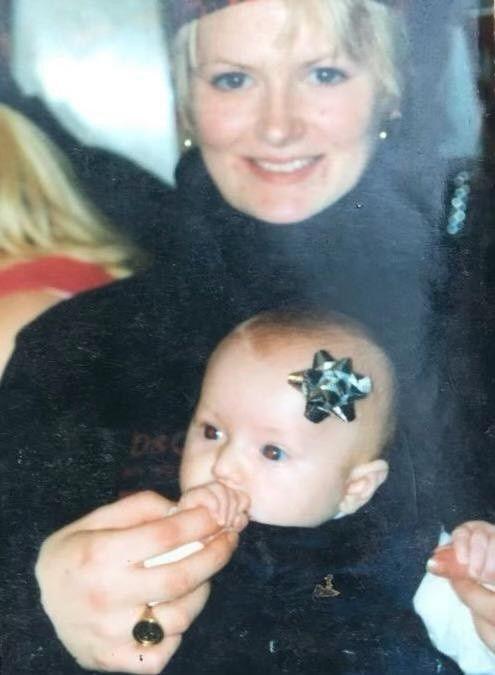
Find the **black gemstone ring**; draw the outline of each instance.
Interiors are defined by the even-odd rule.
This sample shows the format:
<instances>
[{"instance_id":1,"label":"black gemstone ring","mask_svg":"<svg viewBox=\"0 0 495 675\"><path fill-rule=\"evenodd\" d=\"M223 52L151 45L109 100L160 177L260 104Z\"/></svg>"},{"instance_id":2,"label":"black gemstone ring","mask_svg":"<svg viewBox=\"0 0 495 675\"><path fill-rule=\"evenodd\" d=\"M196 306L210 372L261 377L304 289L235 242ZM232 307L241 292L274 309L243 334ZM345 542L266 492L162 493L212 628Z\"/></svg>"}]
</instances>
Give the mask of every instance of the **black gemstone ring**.
<instances>
[{"instance_id":1,"label":"black gemstone ring","mask_svg":"<svg viewBox=\"0 0 495 675\"><path fill-rule=\"evenodd\" d=\"M163 628L153 615L150 608L147 607L142 617L135 625L132 632L133 636L137 643L144 646L150 646L158 644L164 639L165 635Z\"/></svg>"}]
</instances>

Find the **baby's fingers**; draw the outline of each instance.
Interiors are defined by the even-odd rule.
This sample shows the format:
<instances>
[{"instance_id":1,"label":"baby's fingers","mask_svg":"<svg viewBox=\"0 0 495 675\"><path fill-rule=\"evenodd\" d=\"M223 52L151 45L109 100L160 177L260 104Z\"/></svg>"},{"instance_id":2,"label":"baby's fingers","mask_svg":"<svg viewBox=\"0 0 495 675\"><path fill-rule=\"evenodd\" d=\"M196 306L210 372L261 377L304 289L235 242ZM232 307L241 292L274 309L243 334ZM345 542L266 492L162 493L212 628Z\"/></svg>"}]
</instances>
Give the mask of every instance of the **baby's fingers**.
<instances>
[{"instance_id":1,"label":"baby's fingers","mask_svg":"<svg viewBox=\"0 0 495 675\"><path fill-rule=\"evenodd\" d=\"M234 519L232 526L232 529L239 533L248 525L249 519L248 514L244 512L238 514Z\"/></svg>"},{"instance_id":2,"label":"baby's fingers","mask_svg":"<svg viewBox=\"0 0 495 675\"><path fill-rule=\"evenodd\" d=\"M183 494L178 505L179 510L187 510L196 508L201 506L207 509L220 527L224 525L224 518L222 512L222 499L212 487L214 483L205 485L194 488Z\"/></svg>"},{"instance_id":3,"label":"baby's fingers","mask_svg":"<svg viewBox=\"0 0 495 675\"><path fill-rule=\"evenodd\" d=\"M219 525L222 527L226 528L230 527L230 523L232 508L231 504L233 491L221 483L217 482L213 482L207 485L208 489L214 494L217 502L217 510L215 516Z\"/></svg>"},{"instance_id":4,"label":"baby's fingers","mask_svg":"<svg viewBox=\"0 0 495 675\"><path fill-rule=\"evenodd\" d=\"M249 507L250 500L247 494L241 491L230 488L226 488L227 498L227 510L225 526L239 531L243 529L247 524L248 519L247 515L247 511Z\"/></svg>"},{"instance_id":5,"label":"baby's fingers","mask_svg":"<svg viewBox=\"0 0 495 675\"><path fill-rule=\"evenodd\" d=\"M219 482L212 482L207 486L210 491L215 494L218 501L217 519L220 526L227 528L232 528L240 531L247 524L246 513L249 503L249 499L246 493L240 491L229 487Z\"/></svg>"},{"instance_id":6,"label":"baby's fingers","mask_svg":"<svg viewBox=\"0 0 495 675\"><path fill-rule=\"evenodd\" d=\"M433 553L432 557L428 560L427 567L428 571L433 574L451 579L468 579L468 569L466 565L460 564L456 556L453 546L451 544L437 547Z\"/></svg>"},{"instance_id":7,"label":"baby's fingers","mask_svg":"<svg viewBox=\"0 0 495 675\"><path fill-rule=\"evenodd\" d=\"M471 530L466 525L458 528L452 533L452 544L458 562L462 565L468 565L470 558L470 548Z\"/></svg>"},{"instance_id":8,"label":"baby's fingers","mask_svg":"<svg viewBox=\"0 0 495 675\"><path fill-rule=\"evenodd\" d=\"M480 573L480 577L481 581L493 585L495 582L495 536L491 536L488 541L488 545L485 557L485 561L482 569Z\"/></svg>"},{"instance_id":9,"label":"baby's fingers","mask_svg":"<svg viewBox=\"0 0 495 675\"><path fill-rule=\"evenodd\" d=\"M495 527L490 523L483 521L469 521L456 528L452 534L454 548L458 559L461 563L467 565L470 578L478 580L495 579L495 544L491 544L495 539Z\"/></svg>"},{"instance_id":10,"label":"baby's fingers","mask_svg":"<svg viewBox=\"0 0 495 675\"><path fill-rule=\"evenodd\" d=\"M468 566L468 576L479 581L493 584L495 580L495 526L490 523L483 521L470 521L453 530L453 543L457 558Z\"/></svg>"},{"instance_id":11,"label":"baby's fingers","mask_svg":"<svg viewBox=\"0 0 495 675\"><path fill-rule=\"evenodd\" d=\"M469 576L474 579L481 579L482 572L484 567L489 546L489 541L487 533L482 530L476 530L471 533L469 548L469 560L468 564Z\"/></svg>"},{"instance_id":12,"label":"baby's fingers","mask_svg":"<svg viewBox=\"0 0 495 675\"><path fill-rule=\"evenodd\" d=\"M249 519L248 512L250 505L250 499L246 492L236 491L236 512L233 514L231 527L239 532L247 526Z\"/></svg>"},{"instance_id":13,"label":"baby's fingers","mask_svg":"<svg viewBox=\"0 0 495 675\"><path fill-rule=\"evenodd\" d=\"M231 488L217 481L216 481L191 489L183 495L179 503L179 509L191 509L199 506L203 506L208 509L212 516L221 528L231 528L240 531L246 526L248 521L247 512L250 502L249 498L247 494L238 490Z\"/></svg>"}]
</instances>

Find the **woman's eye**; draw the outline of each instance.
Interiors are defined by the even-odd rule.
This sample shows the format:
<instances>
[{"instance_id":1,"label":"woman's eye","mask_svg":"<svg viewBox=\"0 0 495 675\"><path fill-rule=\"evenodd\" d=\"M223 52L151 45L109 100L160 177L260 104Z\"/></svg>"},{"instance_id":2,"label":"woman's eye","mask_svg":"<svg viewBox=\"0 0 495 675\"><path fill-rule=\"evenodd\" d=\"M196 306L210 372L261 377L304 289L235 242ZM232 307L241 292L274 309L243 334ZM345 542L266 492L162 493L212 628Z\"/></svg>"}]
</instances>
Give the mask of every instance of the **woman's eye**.
<instances>
[{"instance_id":1,"label":"woman's eye","mask_svg":"<svg viewBox=\"0 0 495 675\"><path fill-rule=\"evenodd\" d=\"M213 77L211 82L214 87L218 89L227 91L244 88L248 85L250 79L249 76L241 72L229 72Z\"/></svg>"},{"instance_id":2,"label":"woman's eye","mask_svg":"<svg viewBox=\"0 0 495 675\"><path fill-rule=\"evenodd\" d=\"M209 440L219 440L222 436L222 432L212 425L208 424L205 424L203 428L203 432L204 438L208 439Z\"/></svg>"},{"instance_id":3,"label":"woman's eye","mask_svg":"<svg viewBox=\"0 0 495 675\"><path fill-rule=\"evenodd\" d=\"M267 459L273 461L279 461L285 457L286 453L280 448L274 445L265 445L261 451L262 455Z\"/></svg>"},{"instance_id":4,"label":"woman's eye","mask_svg":"<svg viewBox=\"0 0 495 675\"><path fill-rule=\"evenodd\" d=\"M341 69L333 67L317 67L312 70L310 74L310 78L314 84L322 84L331 85L338 84L348 79L348 75Z\"/></svg>"}]
</instances>

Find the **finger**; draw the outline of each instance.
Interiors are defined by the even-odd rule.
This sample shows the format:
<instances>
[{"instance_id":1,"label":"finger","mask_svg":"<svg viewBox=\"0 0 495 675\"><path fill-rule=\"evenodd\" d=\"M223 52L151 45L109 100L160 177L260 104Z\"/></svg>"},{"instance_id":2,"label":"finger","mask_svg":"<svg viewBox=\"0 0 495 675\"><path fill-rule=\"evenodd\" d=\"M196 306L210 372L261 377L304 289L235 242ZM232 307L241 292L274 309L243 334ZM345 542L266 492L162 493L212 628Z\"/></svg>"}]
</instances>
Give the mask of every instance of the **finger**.
<instances>
[{"instance_id":1,"label":"finger","mask_svg":"<svg viewBox=\"0 0 495 675\"><path fill-rule=\"evenodd\" d=\"M469 548L471 531L466 522L465 526L456 529L452 534L452 542L458 562L463 565L468 565L470 556L469 553Z\"/></svg>"},{"instance_id":2,"label":"finger","mask_svg":"<svg viewBox=\"0 0 495 675\"><path fill-rule=\"evenodd\" d=\"M224 485L216 481L212 483L209 483L208 488L215 496L217 503L217 516L218 524L224 527L228 526L229 518L229 503L231 490Z\"/></svg>"},{"instance_id":3,"label":"finger","mask_svg":"<svg viewBox=\"0 0 495 675\"><path fill-rule=\"evenodd\" d=\"M452 580L451 584L457 594L462 601L471 611L475 619L484 621L493 624L495 615L495 593L485 588L474 580Z\"/></svg>"},{"instance_id":4,"label":"finger","mask_svg":"<svg viewBox=\"0 0 495 675\"><path fill-rule=\"evenodd\" d=\"M224 495L225 527L232 527L234 519L237 514L237 495L235 490L222 486Z\"/></svg>"},{"instance_id":5,"label":"finger","mask_svg":"<svg viewBox=\"0 0 495 675\"><path fill-rule=\"evenodd\" d=\"M227 490L224 486L217 482L211 482L207 487L210 493L215 496L216 504L216 509L215 514L218 524L222 527L226 526L227 518Z\"/></svg>"},{"instance_id":6,"label":"finger","mask_svg":"<svg viewBox=\"0 0 495 675\"><path fill-rule=\"evenodd\" d=\"M203 609L209 596L210 590L210 584L204 583L189 594L172 602L155 605L152 610L154 616L164 630L166 636L176 636L185 633Z\"/></svg>"},{"instance_id":7,"label":"finger","mask_svg":"<svg viewBox=\"0 0 495 675\"><path fill-rule=\"evenodd\" d=\"M154 675L162 671L180 645L181 636L168 636L158 645L147 647L137 644L131 636L128 642L115 648L112 644L102 644L94 658L92 663L80 665L105 672L133 673L147 675Z\"/></svg>"},{"instance_id":8,"label":"finger","mask_svg":"<svg viewBox=\"0 0 495 675\"><path fill-rule=\"evenodd\" d=\"M247 525L249 521L249 516L244 512L240 512L235 518L232 527L239 534Z\"/></svg>"},{"instance_id":9,"label":"finger","mask_svg":"<svg viewBox=\"0 0 495 675\"><path fill-rule=\"evenodd\" d=\"M436 547L433 555L427 563L427 570L431 573L440 576L452 579L464 579L469 578L468 569L466 565L461 565L458 561L453 546L449 545Z\"/></svg>"},{"instance_id":10,"label":"finger","mask_svg":"<svg viewBox=\"0 0 495 675\"><path fill-rule=\"evenodd\" d=\"M236 491L230 488L223 486L224 501L223 505L225 517L224 518L224 527L230 528L237 513L237 502Z\"/></svg>"},{"instance_id":11,"label":"finger","mask_svg":"<svg viewBox=\"0 0 495 675\"><path fill-rule=\"evenodd\" d=\"M155 606L151 609L153 617L163 629L165 637L164 643L170 643L166 646L166 651L160 650L160 646L150 647L144 647L135 642L134 639L130 640L131 654L137 650L143 656L148 656L152 650L154 654L154 659L147 659L147 666L155 669L156 659L163 658L170 653L170 649L190 627L204 607L209 595L210 589L209 584L205 583L187 596L173 602ZM133 620L127 622L125 629L130 637L133 628L143 615L143 607L136 608ZM130 661L129 652L123 662Z\"/></svg>"},{"instance_id":12,"label":"finger","mask_svg":"<svg viewBox=\"0 0 495 675\"><path fill-rule=\"evenodd\" d=\"M125 560L128 565L136 564L187 543L198 540L203 540L219 531L219 525L204 506L192 509L176 512L171 516L143 524L126 531L118 530L111 532L105 532L105 554L113 560Z\"/></svg>"},{"instance_id":13,"label":"finger","mask_svg":"<svg viewBox=\"0 0 495 675\"><path fill-rule=\"evenodd\" d=\"M242 512L246 512L246 514L249 509L250 505L250 499L248 495L248 494L243 491L238 491L239 503L239 510Z\"/></svg>"},{"instance_id":14,"label":"finger","mask_svg":"<svg viewBox=\"0 0 495 675\"><path fill-rule=\"evenodd\" d=\"M485 557L485 562L480 574L480 578L482 582L494 584L495 582L495 536L491 536L488 541L488 545Z\"/></svg>"},{"instance_id":15,"label":"finger","mask_svg":"<svg viewBox=\"0 0 495 675\"><path fill-rule=\"evenodd\" d=\"M162 644L149 648L144 648L138 645L134 645L134 661L138 661L142 666L142 670L137 673L142 673L155 675L162 672L165 667L179 647L182 640L182 636L172 636L165 638ZM129 673L135 673L136 671L131 669Z\"/></svg>"},{"instance_id":16,"label":"finger","mask_svg":"<svg viewBox=\"0 0 495 675\"><path fill-rule=\"evenodd\" d=\"M202 506L210 511L211 515L215 518L220 526L223 526L223 522L221 522L221 506L220 501L216 493L210 486L202 486L200 487L191 489L183 495L179 503L180 509L193 509L197 507Z\"/></svg>"},{"instance_id":17,"label":"finger","mask_svg":"<svg viewBox=\"0 0 495 675\"><path fill-rule=\"evenodd\" d=\"M489 522L480 520L474 520L472 521L468 521L455 528L451 535L455 537L455 536L458 531L466 530L471 533L477 530L485 531L488 535L495 534L495 525Z\"/></svg>"},{"instance_id":18,"label":"finger","mask_svg":"<svg viewBox=\"0 0 495 675\"><path fill-rule=\"evenodd\" d=\"M469 573L473 579L479 579L484 565L488 547L488 537L485 531L480 530L476 530L471 533L470 546Z\"/></svg>"},{"instance_id":19,"label":"finger","mask_svg":"<svg viewBox=\"0 0 495 675\"><path fill-rule=\"evenodd\" d=\"M246 493L230 488L225 487L227 512L225 525L228 527L232 527L236 530L235 523L242 512L247 510L249 500ZM243 518L241 522L245 522Z\"/></svg>"},{"instance_id":20,"label":"finger","mask_svg":"<svg viewBox=\"0 0 495 675\"><path fill-rule=\"evenodd\" d=\"M238 535L231 531L225 531L208 543L204 549L178 562L163 566L148 568L135 567L127 589L127 600L135 605L141 606L149 602L170 602L187 595L197 588L220 570L230 559L238 541Z\"/></svg>"},{"instance_id":21,"label":"finger","mask_svg":"<svg viewBox=\"0 0 495 675\"><path fill-rule=\"evenodd\" d=\"M152 491L143 491L129 496L99 508L69 526L66 531L86 529L90 530L107 529L123 529L132 527L161 518L165 517L174 503L166 498Z\"/></svg>"}]
</instances>

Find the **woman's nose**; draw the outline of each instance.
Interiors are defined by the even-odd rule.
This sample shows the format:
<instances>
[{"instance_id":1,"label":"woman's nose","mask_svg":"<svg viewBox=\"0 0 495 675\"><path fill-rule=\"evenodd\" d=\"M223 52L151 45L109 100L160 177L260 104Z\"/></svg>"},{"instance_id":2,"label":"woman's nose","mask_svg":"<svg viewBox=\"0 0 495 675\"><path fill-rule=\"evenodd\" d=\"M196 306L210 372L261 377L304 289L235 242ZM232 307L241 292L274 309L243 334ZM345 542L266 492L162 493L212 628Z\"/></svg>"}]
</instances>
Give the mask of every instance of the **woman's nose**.
<instances>
[{"instance_id":1,"label":"woman's nose","mask_svg":"<svg viewBox=\"0 0 495 675\"><path fill-rule=\"evenodd\" d=\"M265 92L260 105L258 124L258 134L261 140L275 147L284 147L300 139L304 132L304 120L295 93L291 87L278 85Z\"/></svg>"},{"instance_id":2,"label":"woman's nose","mask_svg":"<svg viewBox=\"0 0 495 675\"><path fill-rule=\"evenodd\" d=\"M233 488L242 488L243 486L245 472L242 465L241 450L229 443L223 446L219 451L212 468L214 478Z\"/></svg>"}]
</instances>

